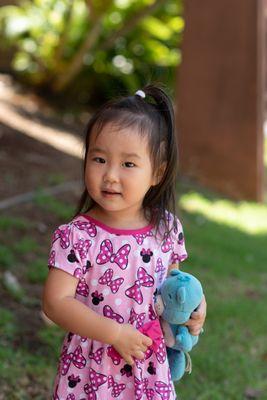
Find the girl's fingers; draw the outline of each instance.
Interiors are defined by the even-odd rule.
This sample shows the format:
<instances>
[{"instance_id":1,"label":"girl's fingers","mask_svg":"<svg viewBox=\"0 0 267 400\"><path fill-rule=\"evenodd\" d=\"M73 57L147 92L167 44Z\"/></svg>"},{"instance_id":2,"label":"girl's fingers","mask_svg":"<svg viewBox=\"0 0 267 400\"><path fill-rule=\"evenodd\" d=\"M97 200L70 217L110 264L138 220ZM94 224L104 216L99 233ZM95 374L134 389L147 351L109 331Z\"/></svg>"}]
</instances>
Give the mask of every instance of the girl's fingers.
<instances>
[{"instance_id":1,"label":"girl's fingers","mask_svg":"<svg viewBox=\"0 0 267 400\"><path fill-rule=\"evenodd\" d=\"M148 351L147 350L147 346L143 345L140 345L140 350L144 352Z\"/></svg>"},{"instance_id":2,"label":"girl's fingers","mask_svg":"<svg viewBox=\"0 0 267 400\"><path fill-rule=\"evenodd\" d=\"M142 335L142 341L143 345L147 346L147 347L151 346L153 342L151 338L145 335Z\"/></svg>"},{"instance_id":3,"label":"girl's fingers","mask_svg":"<svg viewBox=\"0 0 267 400\"><path fill-rule=\"evenodd\" d=\"M126 363L132 366L134 365L134 361L132 357L130 356L126 356L128 357L123 357Z\"/></svg>"},{"instance_id":4,"label":"girl's fingers","mask_svg":"<svg viewBox=\"0 0 267 400\"><path fill-rule=\"evenodd\" d=\"M201 331L202 326L203 325L195 322L197 321L193 320L189 320L184 324L187 326L188 326L190 333L195 336L199 335Z\"/></svg>"},{"instance_id":5,"label":"girl's fingers","mask_svg":"<svg viewBox=\"0 0 267 400\"><path fill-rule=\"evenodd\" d=\"M145 356L143 351L139 350L135 352L135 357L142 360L142 358L143 360Z\"/></svg>"},{"instance_id":6,"label":"girl's fingers","mask_svg":"<svg viewBox=\"0 0 267 400\"><path fill-rule=\"evenodd\" d=\"M198 311L193 312L190 316L190 318L186 323L188 326L196 324L198 322L199 324L203 324L205 320L205 314L198 310Z\"/></svg>"},{"instance_id":7,"label":"girl's fingers","mask_svg":"<svg viewBox=\"0 0 267 400\"><path fill-rule=\"evenodd\" d=\"M193 329L197 329L201 327L202 327L202 322L200 320L192 319L191 318L184 324L188 327Z\"/></svg>"},{"instance_id":8,"label":"girl's fingers","mask_svg":"<svg viewBox=\"0 0 267 400\"><path fill-rule=\"evenodd\" d=\"M198 312L201 313L199 314L205 318L207 310L207 305L206 301L205 296L203 296L202 300L198 308Z\"/></svg>"},{"instance_id":9,"label":"girl's fingers","mask_svg":"<svg viewBox=\"0 0 267 400\"><path fill-rule=\"evenodd\" d=\"M142 342L137 344L133 347L132 348L132 352L139 351L139 350L144 352L146 351L148 346L147 346L143 343Z\"/></svg>"},{"instance_id":10,"label":"girl's fingers","mask_svg":"<svg viewBox=\"0 0 267 400\"><path fill-rule=\"evenodd\" d=\"M140 360L144 359L145 355L144 352L138 349L132 352L131 355L127 355L123 356L123 358L127 364L131 365L132 367L134 364L134 358L140 359Z\"/></svg>"},{"instance_id":11,"label":"girl's fingers","mask_svg":"<svg viewBox=\"0 0 267 400\"><path fill-rule=\"evenodd\" d=\"M195 336L198 336L200 334L201 330L201 328L199 327L194 327L193 329L193 326L190 330L190 333Z\"/></svg>"},{"instance_id":12,"label":"girl's fingers","mask_svg":"<svg viewBox=\"0 0 267 400\"><path fill-rule=\"evenodd\" d=\"M200 326L202 321L198 318L196 318L191 315L189 319L189 320L186 321L184 325L188 326L189 327L195 328L199 326Z\"/></svg>"},{"instance_id":13,"label":"girl's fingers","mask_svg":"<svg viewBox=\"0 0 267 400\"><path fill-rule=\"evenodd\" d=\"M191 318L183 324L186 326L191 327L193 325L195 325L195 320L194 322Z\"/></svg>"},{"instance_id":14,"label":"girl's fingers","mask_svg":"<svg viewBox=\"0 0 267 400\"><path fill-rule=\"evenodd\" d=\"M194 311L190 316L190 318L195 320L200 319L202 318L202 314L198 311Z\"/></svg>"}]
</instances>

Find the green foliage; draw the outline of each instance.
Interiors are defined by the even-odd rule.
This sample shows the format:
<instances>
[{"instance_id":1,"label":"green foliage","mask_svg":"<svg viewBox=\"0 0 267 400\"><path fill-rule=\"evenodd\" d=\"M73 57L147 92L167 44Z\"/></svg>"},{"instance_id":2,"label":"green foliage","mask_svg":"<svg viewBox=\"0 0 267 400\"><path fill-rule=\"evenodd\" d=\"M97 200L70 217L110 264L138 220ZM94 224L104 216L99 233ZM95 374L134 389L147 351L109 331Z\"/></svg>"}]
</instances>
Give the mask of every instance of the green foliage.
<instances>
[{"instance_id":1,"label":"green foliage","mask_svg":"<svg viewBox=\"0 0 267 400\"><path fill-rule=\"evenodd\" d=\"M28 264L27 269L27 278L30 283L44 283L47 276L48 271L46 267L47 263L47 259L45 258L39 258Z\"/></svg>"},{"instance_id":2,"label":"green foliage","mask_svg":"<svg viewBox=\"0 0 267 400\"><path fill-rule=\"evenodd\" d=\"M7 45L15 48L13 67L17 74L31 84L48 88L54 92L61 92L72 83L78 94L77 101L84 102L94 98L94 103L103 95L117 94L118 89L132 92L151 80L159 80L171 86L174 80L174 70L180 61L179 43L184 26L182 15L182 0L153 1L149 0L116 0L103 2L94 0L85 2L84 0L25 0L18 6L6 6L1 8L0 15L1 32Z\"/></svg>"},{"instance_id":3,"label":"green foliage","mask_svg":"<svg viewBox=\"0 0 267 400\"><path fill-rule=\"evenodd\" d=\"M39 246L37 242L31 237L25 237L17 241L14 244L13 248L17 254L18 253L19 255L26 254L32 252L36 252L37 249L38 251Z\"/></svg>"},{"instance_id":4,"label":"green foliage","mask_svg":"<svg viewBox=\"0 0 267 400\"><path fill-rule=\"evenodd\" d=\"M10 297L19 302L27 302L26 292L20 283L15 275L9 271L6 271L3 276L3 285L8 293Z\"/></svg>"},{"instance_id":5,"label":"green foliage","mask_svg":"<svg viewBox=\"0 0 267 400\"><path fill-rule=\"evenodd\" d=\"M63 174L59 173L52 173L54 174L50 174L47 178L48 180L48 184L51 186L60 184L65 182L65 176Z\"/></svg>"},{"instance_id":6,"label":"green foliage","mask_svg":"<svg viewBox=\"0 0 267 400\"><path fill-rule=\"evenodd\" d=\"M51 353L52 358L59 350L60 349L65 332L57 326L55 325L53 326L47 326L39 330L38 334L38 338L39 338L41 343L46 346L46 347Z\"/></svg>"},{"instance_id":7,"label":"green foliage","mask_svg":"<svg viewBox=\"0 0 267 400\"><path fill-rule=\"evenodd\" d=\"M50 377L55 373L55 372L53 367L56 361L49 352L49 356L44 354L42 358L38 353L36 348L24 349L26 348L18 348L8 345L10 346L0 346L0 377L1 389L4 394L6 399L15 400L30 400L28 399L42 400L47 399L53 383Z\"/></svg>"},{"instance_id":8,"label":"green foliage","mask_svg":"<svg viewBox=\"0 0 267 400\"><path fill-rule=\"evenodd\" d=\"M17 331L17 327L16 325L14 316L12 312L4 308L0 307L0 342L1 346L7 344L8 341L13 340L15 335Z\"/></svg>"},{"instance_id":9,"label":"green foliage","mask_svg":"<svg viewBox=\"0 0 267 400\"><path fill-rule=\"evenodd\" d=\"M26 228L26 227L29 222L22 218L13 217L7 216L1 216L0 221L0 231L2 231L4 232L13 228L17 228L22 229Z\"/></svg>"},{"instance_id":10,"label":"green foliage","mask_svg":"<svg viewBox=\"0 0 267 400\"><path fill-rule=\"evenodd\" d=\"M12 267L15 264L16 260L11 249L9 247L0 244L0 267L5 269L6 268Z\"/></svg>"},{"instance_id":11,"label":"green foliage","mask_svg":"<svg viewBox=\"0 0 267 400\"><path fill-rule=\"evenodd\" d=\"M40 190L36 193L35 199L34 200L37 205L47 211L51 212L55 215L62 219L69 219L74 213L74 208L71 206L57 199L53 196L45 194Z\"/></svg>"}]
</instances>

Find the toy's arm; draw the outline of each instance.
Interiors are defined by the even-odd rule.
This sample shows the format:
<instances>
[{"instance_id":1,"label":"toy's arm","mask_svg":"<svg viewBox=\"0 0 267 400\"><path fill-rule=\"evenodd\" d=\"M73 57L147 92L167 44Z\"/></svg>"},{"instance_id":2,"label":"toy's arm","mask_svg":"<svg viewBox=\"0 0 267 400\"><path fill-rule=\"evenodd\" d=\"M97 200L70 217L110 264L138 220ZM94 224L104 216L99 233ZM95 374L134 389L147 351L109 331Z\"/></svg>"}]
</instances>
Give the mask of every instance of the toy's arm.
<instances>
[{"instance_id":1,"label":"toy's arm","mask_svg":"<svg viewBox=\"0 0 267 400\"><path fill-rule=\"evenodd\" d=\"M166 346L169 347L173 347L175 343L175 339L169 323L161 318L160 318L160 322L163 333L164 338ZM164 306L161 295L159 293L156 298L155 305L155 309L158 316L160 317L163 312L164 310Z\"/></svg>"},{"instance_id":2,"label":"toy's arm","mask_svg":"<svg viewBox=\"0 0 267 400\"><path fill-rule=\"evenodd\" d=\"M164 339L166 346L172 348L175 344L175 338L172 331L170 326L168 322L162 319L160 320L161 324L161 327L163 332L164 338Z\"/></svg>"},{"instance_id":3,"label":"toy's arm","mask_svg":"<svg viewBox=\"0 0 267 400\"><path fill-rule=\"evenodd\" d=\"M179 326L177 331L175 347L176 348L185 352L187 352L191 351L192 347L196 344L198 340L198 336L192 336L189 332L186 326Z\"/></svg>"}]
</instances>

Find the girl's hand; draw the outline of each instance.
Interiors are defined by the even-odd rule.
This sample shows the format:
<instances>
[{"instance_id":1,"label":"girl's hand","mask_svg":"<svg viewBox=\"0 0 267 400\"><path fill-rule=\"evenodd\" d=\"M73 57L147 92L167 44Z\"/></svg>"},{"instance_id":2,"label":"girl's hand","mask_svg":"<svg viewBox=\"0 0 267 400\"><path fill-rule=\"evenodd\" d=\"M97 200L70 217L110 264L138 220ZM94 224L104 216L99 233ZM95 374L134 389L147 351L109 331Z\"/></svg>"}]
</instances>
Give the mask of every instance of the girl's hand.
<instances>
[{"instance_id":1,"label":"girl's hand","mask_svg":"<svg viewBox=\"0 0 267 400\"><path fill-rule=\"evenodd\" d=\"M202 300L197 310L191 314L190 319L184 324L188 327L191 334L196 336L200 334L205 321L206 315L207 306L205 298L205 296L203 296Z\"/></svg>"},{"instance_id":2,"label":"girl's hand","mask_svg":"<svg viewBox=\"0 0 267 400\"><path fill-rule=\"evenodd\" d=\"M130 324L121 324L119 333L116 339L112 344L116 350L123 358L127 364L131 365L135 364L134 363L133 357L140 359L144 359L144 354L149 346L152 345L152 339L145 335L140 332L136 329Z\"/></svg>"}]
</instances>

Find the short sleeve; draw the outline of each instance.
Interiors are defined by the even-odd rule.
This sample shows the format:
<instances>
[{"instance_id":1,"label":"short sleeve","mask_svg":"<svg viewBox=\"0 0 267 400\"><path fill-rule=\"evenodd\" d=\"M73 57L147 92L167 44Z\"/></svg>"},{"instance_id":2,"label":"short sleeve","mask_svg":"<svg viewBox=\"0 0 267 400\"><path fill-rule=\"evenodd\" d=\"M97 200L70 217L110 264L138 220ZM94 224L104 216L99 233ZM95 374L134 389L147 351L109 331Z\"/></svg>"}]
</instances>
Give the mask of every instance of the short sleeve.
<instances>
[{"instance_id":1,"label":"short sleeve","mask_svg":"<svg viewBox=\"0 0 267 400\"><path fill-rule=\"evenodd\" d=\"M71 223L69 223L58 227L53 234L52 239L50 254L48 262L48 266L49 268L53 267L58 268L78 278L80 278L83 274L84 267L83 266L84 261L83 256L86 247L88 248L90 244L85 240L78 237L75 226Z\"/></svg>"},{"instance_id":2,"label":"short sleeve","mask_svg":"<svg viewBox=\"0 0 267 400\"><path fill-rule=\"evenodd\" d=\"M184 235L183 228L181 223L177 217L175 217L175 219L177 227L172 230L170 235L171 235L172 246L172 250L170 258L169 264L178 263L179 263L185 260L188 256L185 245L185 240Z\"/></svg>"}]
</instances>

